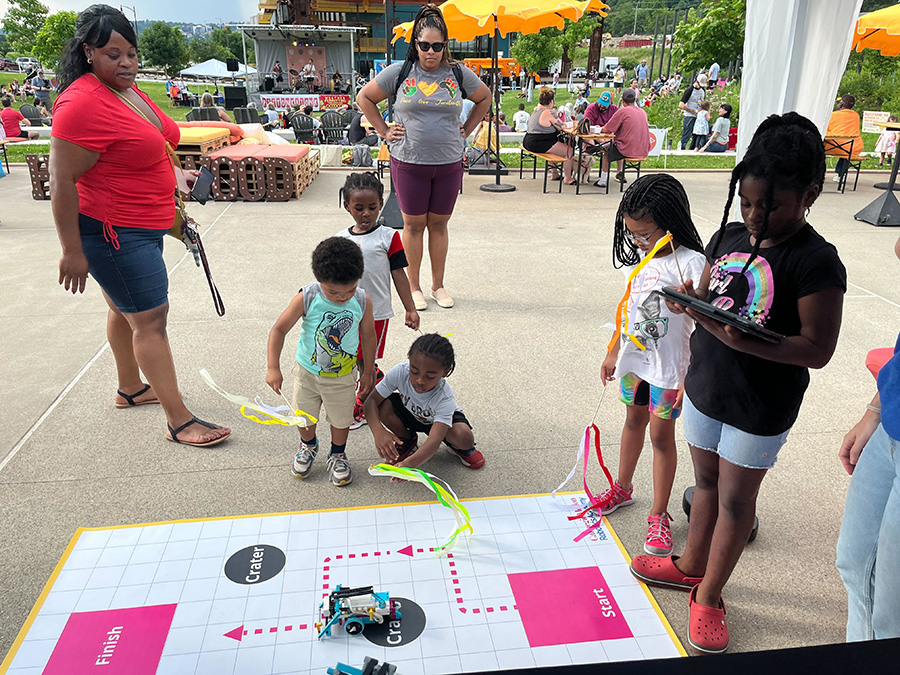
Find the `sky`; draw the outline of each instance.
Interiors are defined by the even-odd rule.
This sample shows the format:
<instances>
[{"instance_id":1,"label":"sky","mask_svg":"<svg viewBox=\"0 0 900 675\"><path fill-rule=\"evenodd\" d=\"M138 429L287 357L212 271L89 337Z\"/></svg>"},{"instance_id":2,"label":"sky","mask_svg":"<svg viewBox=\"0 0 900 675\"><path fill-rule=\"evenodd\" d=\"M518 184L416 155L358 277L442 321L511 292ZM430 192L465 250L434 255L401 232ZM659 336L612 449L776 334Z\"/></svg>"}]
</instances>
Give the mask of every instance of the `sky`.
<instances>
[{"instance_id":1,"label":"sky","mask_svg":"<svg viewBox=\"0 0 900 675\"><path fill-rule=\"evenodd\" d=\"M234 23L245 22L258 11L258 1L248 0L194 0L190 3L183 0L126 0L128 7L134 7L139 21L152 20L180 21L194 23ZM93 4L93 0L40 0L54 12L62 10L80 11ZM0 16L6 15L7 7L7 0L0 0ZM106 4L116 7L122 7L116 0L106 0ZM130 19L133 15L131 9L123 9Z\"/></svg>"}]
</instances>

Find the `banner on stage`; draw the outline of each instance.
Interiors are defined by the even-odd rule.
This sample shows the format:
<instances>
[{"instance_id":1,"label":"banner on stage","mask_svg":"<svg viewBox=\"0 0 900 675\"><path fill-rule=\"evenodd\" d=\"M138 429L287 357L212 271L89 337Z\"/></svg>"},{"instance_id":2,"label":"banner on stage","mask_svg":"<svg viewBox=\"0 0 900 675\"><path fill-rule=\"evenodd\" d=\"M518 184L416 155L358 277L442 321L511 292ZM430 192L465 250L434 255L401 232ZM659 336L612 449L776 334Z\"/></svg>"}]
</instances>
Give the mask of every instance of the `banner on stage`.
<instances>
[{"instance_id":1,"label":"banner on stage","mask_svg":"<svg viewBox=\"0 0 900 675\"><path fill-rule=\"evenodd\" d=\"M274 104L276 110L286 110L296 105L302 107L311 106L314 111L337 109L349 104L351 96L342 94L327 94L317 95L295 94L261 94L261 104L263 109L268 108L269 103Z\"/></svg>"}]
</instances>

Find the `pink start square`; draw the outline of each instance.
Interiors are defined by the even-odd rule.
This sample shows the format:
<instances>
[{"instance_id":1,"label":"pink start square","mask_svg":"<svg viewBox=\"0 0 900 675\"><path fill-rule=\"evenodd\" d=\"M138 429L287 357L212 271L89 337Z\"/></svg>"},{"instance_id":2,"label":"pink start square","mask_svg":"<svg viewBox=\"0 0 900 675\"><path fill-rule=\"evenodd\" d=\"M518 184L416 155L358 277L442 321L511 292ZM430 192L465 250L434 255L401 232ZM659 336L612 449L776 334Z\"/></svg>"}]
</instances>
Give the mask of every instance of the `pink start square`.
<instances>
[{"instance_id":1,"label":"pink start square","mask_svg":"<svg viewBox=\"0 0 900 675\"><path fill-rule=\"evenodd\" d=\"M512 574L508 577L530 646L535 647L570 644L632 637L632 633L625 620L600 570L595 567Z\"/></svg>"},{"instance_id":2,"label":"pink start square","mask_svg":"<svg viewBox=\"0 0 900 675\"><path fill-rule=\"evenodd\" d=\"M44 675L80 675L90 673L103 673L107 675L152 675L156 672L176 608L176 604L75 613L71 614L44 671Z\"/></svg>"}]
</instances>

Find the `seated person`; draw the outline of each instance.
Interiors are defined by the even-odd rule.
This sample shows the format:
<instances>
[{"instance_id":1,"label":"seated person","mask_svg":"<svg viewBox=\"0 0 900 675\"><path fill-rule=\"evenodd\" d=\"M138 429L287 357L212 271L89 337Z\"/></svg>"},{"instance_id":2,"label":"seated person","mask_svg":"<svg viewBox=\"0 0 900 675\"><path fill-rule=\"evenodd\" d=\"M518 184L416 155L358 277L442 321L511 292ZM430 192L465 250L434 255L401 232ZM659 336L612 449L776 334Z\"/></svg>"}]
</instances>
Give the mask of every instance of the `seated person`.
<instances>
[{"instance_id":1,"label":"seated person","mask_svg":"<svg viewBox=\"0 0 900 675\"><path fill-rule=\"evenodd\" d=\"M8 97L4 97L0 103L3 107L0 110L0 120L6 135L7 140L13 141L26 140L34 140L38 138L38 132L30 132L21 128L24 121L27 124L25 117L17 110L12 108L12 100Z\"/></svg>"},{"instance_id":2,"label":"seated person","mask_svg":"<svg viewBox=\"0 0 900 675\"><path fill-rule=\"evenodd\" d=\"M276 129L280 121L280 117L277 111L276 111L274 103L269 103L265 112L268 121L263 123L263 126L266 131Z\"/></svg>"},{"instance_id":3,"label":"seated person","mask_svg":"<svg viewBox=\"0 0 900 675\"><path fill-rule=\"evenodd\" d=\"M348 140L351 145L363 144L370 146L377 146L379 141L378 136L373 127L366 128L362 124L363 114L357 111L354 116L350 124L348 132Z\"/></svg>"},{"instance_id":4,"label":"seated person","mask_svg":"<svg viewBox=\"0 0 900 675\"><path fill-rule=\"evenodd\" d=\"M611 119L618 109L616 105L612 103L612 96L610 91L604 91L595 102L588 105L584 115L589 121L591 126L603 126Z\"/></svg>"},{"instance_id":5,"label":"seated person","mask_svg":"<svg viewBox=\"0 0 900 675\"><path fill-rule=\"evenodd\" d=\"M600 179L593 184L597 187L606 188L611 161L617 161L618 171L615 178L621 183L627 182L623 171L623 162L625 158L645 158L650 151L651 143L647 114L637 103L636 91L629 88L623 91L621 102L622 106L604 126L601 132L615 134L615 139L604 154Z\"/></svg>"},{"instance_id":6,"label":"seated person","mask_svg":"<svg viewBox=\"0 0 900 675\"><path fill-rule=\"evenodd\" d=\"M698 152L711 152L718 153L727 151L729 140L731 105L724 103L720 105L717 119L713 126L708 140L704 146L698 149Z\"/></svg>"},{"instance_id":7,"label":"seated person","mask_svg":"<svg viewBox=\"0 0 900 675\"><path fill-rule=\"evenodd\" d=\"M230 116L224 108L215 104L213 96L209 92L205 92L201 98L201 107L208 108L217 108L218 117L221 121L230 123L232 121Z\"/></svg>"},{"instance_id":8,"label":"seated person","mask_svg":"<svg viewBox=\"0 0 900 675\"><path fill-rule=\"evenodd\" d=\"M314 133L315 137L320 141L318 142L323 142L321 126L321 121L318 119L312 116L313 109L311 105L304 106L303 112L306 116L310 117L313 121L314 127Z\"/></svg>"},{"instance_id":9,"label":"seated person","mask_svg":"<svg viewBox=\"0 0 900 675\"><path fill-rule=\"evenodd\" d=\"M846 93L840 100L836 109L832 114L826 131L825 136L852 137L853 139L850 145L851 156L857 156L863 149L863 141L861 137L861 123L859 114L852 110L855 104L855 96ZM846 141L841 149L833 147L829 148L827 143L825 154L839 156L835 169L836 174L833 178L834 182L840 182L849 168L849 162L846 156Z\"/></svg>"},{"instance_id":10,"label":"seated person","mask_svg":"<svg viewBox=\"0 0 900 675\"><path fill-rule=\"evenodd\" d=\"M502 132L512 132L512 128L507 124L506 116L504 112L499 112L499 122L500 120L499 131Z\"/></svg>"},{"instance_id":11,"label":"seated person","mask_svg":"<svg viewBox=\"0 0 900 675\"><path fill-rule=\"evenodd\" d=\"M536 153L545 153L559 156L560 162L562 162L566 184L571 185L575 182L572 176L573 158L573 146L558 140L558 132L564 126L555 113L553 108L555 97L555 90L546 86L542 86L539 91L539 104L534 110L528 121L526 133L522 145L526 150ZM553 171L553 180L560 180L560 174L555 165Z\"/></svg>"}]
</instances>

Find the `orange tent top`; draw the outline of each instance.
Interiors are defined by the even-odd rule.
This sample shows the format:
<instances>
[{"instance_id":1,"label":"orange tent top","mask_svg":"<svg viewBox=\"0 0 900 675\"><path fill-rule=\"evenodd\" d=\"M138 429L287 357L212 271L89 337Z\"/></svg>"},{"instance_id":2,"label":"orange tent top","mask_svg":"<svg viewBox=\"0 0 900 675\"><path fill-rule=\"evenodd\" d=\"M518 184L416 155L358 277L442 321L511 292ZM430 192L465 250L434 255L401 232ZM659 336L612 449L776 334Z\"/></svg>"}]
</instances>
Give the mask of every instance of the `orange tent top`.
<instances>
[{"instance_id":1,"label":"orange tent top","mask_svg":"<svg viewBox=\"0 0 900 675\"><path fill-rule=\"evenodd\" d=\"M859 52L866 48L876 49L886 56L900 56L900 3L862 16L857 21L853 37L852 48Z\"/></svg>"}]
</instances>

